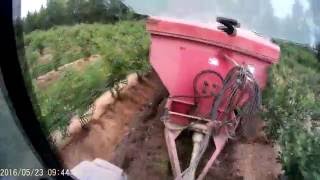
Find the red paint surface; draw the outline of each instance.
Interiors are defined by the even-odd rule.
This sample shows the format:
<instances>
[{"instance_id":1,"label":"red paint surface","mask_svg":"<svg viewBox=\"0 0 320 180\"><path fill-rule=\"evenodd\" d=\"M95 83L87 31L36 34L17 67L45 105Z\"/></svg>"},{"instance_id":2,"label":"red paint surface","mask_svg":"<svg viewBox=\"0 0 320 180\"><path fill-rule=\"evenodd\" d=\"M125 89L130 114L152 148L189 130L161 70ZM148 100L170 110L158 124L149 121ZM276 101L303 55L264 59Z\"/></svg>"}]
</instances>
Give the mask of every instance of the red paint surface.
<instances>
[{"instance_id":1,"label":"red paint surface","mask_svg":"<svg viewBox=\"0 0 320 180\"><path fill-rule=\"evenodd\" d=\"M197 74L204 70L212 70L217 72L224 78L228 72L234 65L229 60L225 59L225 55L229 56L240 64L246 64L254 67L254 75L261 89L265 87L267 80L267 69L273 64L278 62L280 52L280 48L268 40L255 34L255 33L241 29L237 29L237 36L230 36L223 32L217 29L217 25L208 26L201 24L190 23L182 21L157 18L150 18L147 23L147 29L151 34L150 62L155 70L159 75L162 81L168 90L171 96L185 95L190 96L194 96L193 85L193 80ZM200 102L197 108L200 113L199 115L206 116L210 111L213 98L207 98L204 102ZM188 112L184 108L180 109L175 107L183 107L182 105L174 106L171 98L168 102L168 108L174 107L177 112L181 112L192 115L192 111ZM178 98L189 104L196 104L192 98ZM214 83L221 85L217 78L211 78L210 83Z\"/></svg>"}]
</instances>

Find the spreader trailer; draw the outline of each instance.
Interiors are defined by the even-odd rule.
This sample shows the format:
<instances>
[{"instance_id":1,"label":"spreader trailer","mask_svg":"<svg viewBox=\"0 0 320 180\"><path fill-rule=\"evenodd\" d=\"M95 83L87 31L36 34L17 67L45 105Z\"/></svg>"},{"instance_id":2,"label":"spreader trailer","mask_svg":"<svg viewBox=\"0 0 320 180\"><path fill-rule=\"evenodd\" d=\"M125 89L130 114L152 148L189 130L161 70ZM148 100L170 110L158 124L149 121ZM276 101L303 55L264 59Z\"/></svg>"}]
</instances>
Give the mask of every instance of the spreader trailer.
<instances>
[{"instance_id":1,"label":"spreader trailer","mask_svg":"<svg viewBox=\"0 0 320 180\"><path fill-rule=\"evenodd\" d=\"M246 123L250 123L251 119L255 117L261 107L261 96L260 91L265 87L267 79L267 69L279 60L280 48L269 40L254 33L240 28L240 24L236 20L218 17L217 23L210 25L158 17L150 17L147 22L147 30L151 34L150 61L152 66L169 92L165 107L165 112L161 118L165 126L164 133L169 156L174 177L179 180L202 180L205 176L229 139L236 137L236 129ZM185 130L192 131L193 152L190 156L189 166L185 169L181 169L176 143L177 137ZM211 157L202 170L196 170L210 142L214 144L215 150L211 153Z\"/></svg>"}]
</instances>

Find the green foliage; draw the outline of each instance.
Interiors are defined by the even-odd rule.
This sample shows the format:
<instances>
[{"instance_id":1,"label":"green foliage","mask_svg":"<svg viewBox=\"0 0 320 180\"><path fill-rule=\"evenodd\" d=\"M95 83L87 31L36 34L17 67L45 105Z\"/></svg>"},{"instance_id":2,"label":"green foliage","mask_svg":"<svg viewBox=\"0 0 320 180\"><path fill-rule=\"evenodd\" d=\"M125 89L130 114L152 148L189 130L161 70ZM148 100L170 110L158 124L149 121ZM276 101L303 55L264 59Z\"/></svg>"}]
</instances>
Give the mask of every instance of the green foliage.
<instances>
[{"instance_id":1,"label":"green foliage","mask_svg":"<svg viewBox=\"0 0 320 180\"><path fill-rule=\"evenodd\" d=\"M271 68L268 86L263 96L263 102L267 109L264 113L264 117L268 125L267 130L268 134L280 144L281 148L281 160L286 173L290 179L320 179L320 173L319 169L320 165L320 161L314 161L320 158L319 122L320 118L316 115L320 110L320 98L319 94L320 84L320 64L317 60L315 54L309 49L292 44L279 42L282 54L280 63Z\"/></svg>"},{"instance_id":2,"label":"green foliage","mask_svg":"<svg viewBox=\"0 0 320 180\"><path fill-rule=\"evenodd\" d=\"M29 69L34 79L39 76L70 62L90 56L92 54L100 54L102 58L92 65L80 71L70 68L67 72L61 71L62 77L46 88L40 89L35 86L38 101L42 116L42 123L47 133L55 129L64 127L69 120L72 114L76 114L81 115L100 93L108 89L113 89L119 96L119 82L125 79L128 74L133 72L137 72L142 75L149 71L148 54L149 38L144 28L144 22L130 21L123 21L113 25L95 24L82 24L71 26L61 26L52 28L46 31L33 31L25 36L26 54ZM38 44L43 44L43 54L40 56ZM53 58L47 58L46 62L40 59L50 54Z\"/></svg>"},{"instance_id":3,"label":"green foliage","mask_svg":"<svg viewBox=\"0 0 320 180\"><path fill-rule=\"evenodd\" d=\"M280 143L282 147L281 159L285 170L290 179L294 179L298 180L302 179L311 180L315 180L319 179L320 175L320 171L319 169L320 163L318 160L320 157L319 149L320 147L320 143L319 132L314 131L310 132L300 127L304 127L302 123L295 123L293 122L288 124L285 128L281 129Z\"/></svg>"},{"instance_id":4,"label":"green foliage","mask_svg":"<svg viewBox=\"0 0 320 180\"><path fill-rule=\"evenodd\" d=\"M60 127L64 127L69 121L72 114L82 114L86 109L92 102L104 89L104 78L106 73L106 69L102 68L101 61L91 65L81 72L76 70L70 69L64 73L62 77L56 82L44 90L36 89L36 93L39 104L41 110L42 118L45 129L49 132L55 129Z\"/></svg>"},{"instance_id":5,"label":"green foliage","mask_svg":"<svg viewBox=\"0 0 320 180\"><path fill-rule=\"evenodd\" d=\"M25 50L27 51L26 54L26 58L27 58L29 63L31 67L35 66L37 62L39 57L39 53L36 51L32 51L32 49L28 48Z\"/></svg>"},{"instance_id":6,"label":"green foliage","mask_svg":"<svg viewBox=\"0 0 320 180\"><path fill-rule=\"evenodd\" d=\"M63 26L55 27L46 31L35 31L30 33L25 36L25 42L26 54L31 73L33 78L37 77L61 66L81 58L86 58L93 54L100 54L107 58L103 58L110 63L114 60L112 59L124 60L130 68L130 70L142 74L149 69L148 58L147 59L148 54L149 38L144 29L143 22L131 21L122 21L114 25L92 24L94 25L82 24L71 26ZM53 57L44 63L37 62L40 56L48 55L49 53ZM39 48L41 48L42 54L40 54Z\"/></svg>"},{"instance_id":7,"label":"green foliage","mask_svg":"<svg viewBox=\"0 0 320 180\"><path fill-rule=\"evenodd\" d=\"M76 34L78 34L76 38L76 42L77 41L80 48L81 48L82 54L85 57L89 57L91 54L90 50L90 46L92 43L91 41L93 37L93 31L92 33L91 29L86 30L88 31L81 31L78 33Z\"/></svg>"},{"instance_id":8,"label":"green foliage","mask_svg":"<svg viewBox=\"0 0 320 180\"><path fill-rule=\"evenodd\" d=\"M109 63L110 70L107 76L106 87L111 90L112 95L115 97L115 92L119 98L120 97L120 93L119 93L121 89L120 90L119 82L120 84L122 80L125 79L128 72L130 68L127 63L123 60L119 59L109 59L108 65Z\"/></svg>"},{"instance_id":9,"label":"green foliage","mask_svg":"<svg viewBox=\"0 0 320 180\"><path fill-rule=\"evenodd\" d=\"M136 72L141 75L149 71L150 67L148 62L148 58L149 38L147 34L144 29L143 22L135 22L125 21L115 24L114 26L110 26L110 33L100 35L101 38L91 40L96 44L98 49L102 52L103 59L106 66L110 68L107 78L106 87L111 88L116 88L114 89L117 93L119 90L118 82L126 77L129 73ZM108 42L102 37L109 37Z\"/></svg>"}]
</instances>

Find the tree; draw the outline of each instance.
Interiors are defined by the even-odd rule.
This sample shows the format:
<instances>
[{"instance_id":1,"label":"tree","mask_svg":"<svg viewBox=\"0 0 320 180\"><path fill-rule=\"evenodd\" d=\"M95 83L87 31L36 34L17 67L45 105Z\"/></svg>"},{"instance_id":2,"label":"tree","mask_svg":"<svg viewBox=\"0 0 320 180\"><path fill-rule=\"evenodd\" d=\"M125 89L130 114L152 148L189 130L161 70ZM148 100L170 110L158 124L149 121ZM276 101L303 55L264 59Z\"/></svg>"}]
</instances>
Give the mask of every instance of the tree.
<instances>
[{"instance_id":1,"label":"tree","mask_svg":"<svg viewBox=\"0 0 320 180\"><path fill-rule=\"evenodd\" d=\"M127 19L139 19L144 18L144 16L138 15L131 11L119 0L48 0L46 6L47 7L41 7L38 12L30 13L30 11L23 20L24 27L24 31L27 33L37 29L43 29L45 30L57 25L70 25L80 23L92 23L96 22L103 23L113 23L120 20Z\"/></svg>"},{"instance_id":2,"label":"tree","mask_svg":"<svg viewBox=\"0 0 320 180\"><path fill-rule=\"evenodd\" d=\"M47 3L47 11L49 23L53 25L58 25L67 24L69 20L69 18L68 18L65 6L66 2L63 0L48 0Z\"/></svg>"},{"instance_id":3,"label":"tree","mask_svg":"<svg viewBox=\"0 0 320 180\"><path fill-rule=\"evenodd\" d=\"M106 17L106 11L107 13L106 7L104 3L104 0L90 0L92 1L88 1L88 7L90 16L88 16L88 19L91 23L96 21L101 22L103 22Z\"/></svg>"},{"instance_id":4,"label":"tree","mask_svg":"<svg viewBox=\"0 0 320 180\"><path fill-rule=\"evenodd\" d=\"M89 12L90 10L88 4L89 2L85 0L68 0L67 3L66 7L68 15L71 20L71 22L72 24L77 23L81 23L85 22L88 16L89 16Z\"/></svg>"},{"instance_id":5,"label":"tree","mask_svg":"<svg viewBox=\"0 0 320 180\"><path fill-rule=\"evenodd\" d=\"M320 40L316 45L317 58L320 63Z\"/></svg>"},{"instance_id":6,"label":"tree","mask_svg":"<svg viewBox=\"0 0 320 180\"><path fill-rule=\"evenodd\" d=\"M24 29L26 32L30 32L36 29L38 29L36 19L37 13L35 12L36 13L32 13L28 12L26 18L24 20Z\"/></svg>"},{"instance_id":7,"label":"tree","mask_svg":"<svg viewBox=\"0 0 320 180\"><path fill-rule=\"evenodd\" d=\"M47 14L47 9L42 6L41 7L38 14L37 18L38 20L40 30L41 29L46 29L50 28L49 23L48 14L47 16L48 12Z\"/></svg>"}]
</instances>

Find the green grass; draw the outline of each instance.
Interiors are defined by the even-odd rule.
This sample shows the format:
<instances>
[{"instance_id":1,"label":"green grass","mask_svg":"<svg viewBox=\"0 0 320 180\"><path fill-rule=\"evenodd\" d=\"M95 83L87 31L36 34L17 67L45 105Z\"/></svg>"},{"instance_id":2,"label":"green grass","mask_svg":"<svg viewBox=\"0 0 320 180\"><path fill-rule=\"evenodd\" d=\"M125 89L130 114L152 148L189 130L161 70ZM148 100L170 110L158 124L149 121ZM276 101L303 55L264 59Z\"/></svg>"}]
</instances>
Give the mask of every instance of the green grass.
<instances>
[{"instance_id":1,"label":"green grass","mask_svg":"<svg viewBox=\"0 0 320 180\"><path fill-rule=\"evenodd\" d=\"M267 131L269 135L281 145L281 160L283 164L283 168L290 179L305 179L312 180L320 179L320 131L319 126L320 118L319 114L320 110L320 63L316 58L315 53L305 48L292 44L279 42L281 49L281 58L280 63L272 67L270 72L269 83L267 88L263 95L263 103L267 110L264 114L264 118L267 122Z\"/></svg>"}]
</instances>

